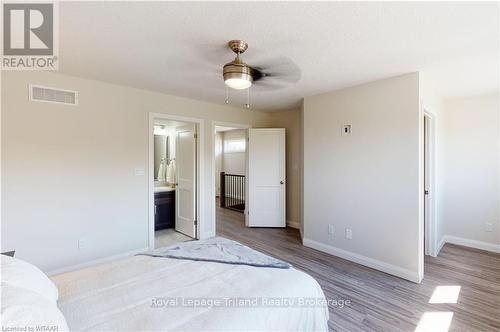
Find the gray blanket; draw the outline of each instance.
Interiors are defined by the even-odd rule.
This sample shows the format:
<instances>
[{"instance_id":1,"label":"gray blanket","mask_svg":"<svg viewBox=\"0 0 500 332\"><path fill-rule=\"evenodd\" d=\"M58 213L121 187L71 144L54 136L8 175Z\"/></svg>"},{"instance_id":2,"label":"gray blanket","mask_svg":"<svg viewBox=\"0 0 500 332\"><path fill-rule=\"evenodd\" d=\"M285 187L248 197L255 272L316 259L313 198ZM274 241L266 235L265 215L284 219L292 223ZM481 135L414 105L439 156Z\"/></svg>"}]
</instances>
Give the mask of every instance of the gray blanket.
<instances>
[{"instance_id":1,"label":"gray blanket","mask_svg":"<svg viewBox=\"0 0 500 332\"><path fill-rule=\"evenodd\" d=\"M185 242L180 243L172 246L164 247L138 254L156 257L162 257L200 261L218 262L228 264L247 265L259 267L285 268L290 268L290 264L263 254L239 243L222 237L214 237L209 239Z\"/></svg>"}]
</instances>

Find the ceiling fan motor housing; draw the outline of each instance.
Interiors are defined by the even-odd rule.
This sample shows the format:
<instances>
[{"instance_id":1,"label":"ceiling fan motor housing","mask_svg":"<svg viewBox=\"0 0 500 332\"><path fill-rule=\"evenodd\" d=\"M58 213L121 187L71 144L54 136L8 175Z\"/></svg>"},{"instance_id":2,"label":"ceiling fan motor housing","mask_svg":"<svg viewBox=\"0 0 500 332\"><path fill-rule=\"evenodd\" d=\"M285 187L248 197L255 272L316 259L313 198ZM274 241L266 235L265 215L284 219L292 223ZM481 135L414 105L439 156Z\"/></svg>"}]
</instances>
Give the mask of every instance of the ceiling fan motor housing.
<instances>
[{"instance_id":1,"label":"ceiling fan motor housing","mask_svg":"<svg viewBox=\"0 0 500 332\"><path fill-rule=\"evenodd\" d=\"M240 62L233 61L223 66L223 75L224 81L231 79L242 79L250 82L254 82L253 81L252 69L247 64Z\"/></svg>"}]
</instances>

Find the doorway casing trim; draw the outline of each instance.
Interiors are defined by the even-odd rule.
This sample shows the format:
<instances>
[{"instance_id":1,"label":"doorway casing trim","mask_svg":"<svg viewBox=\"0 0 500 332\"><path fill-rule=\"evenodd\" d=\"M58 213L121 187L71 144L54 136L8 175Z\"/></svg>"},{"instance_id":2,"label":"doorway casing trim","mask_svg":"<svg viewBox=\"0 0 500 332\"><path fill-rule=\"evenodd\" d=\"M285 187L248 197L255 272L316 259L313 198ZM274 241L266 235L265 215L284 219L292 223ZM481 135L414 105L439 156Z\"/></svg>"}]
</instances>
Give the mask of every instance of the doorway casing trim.
<instances>
[{"instance_id":1,"label":"doorway casing trim","mask_svg":"<svg viewBox=\"0 0 500 332\"><path fill-rule=\"evenodd\" d=\"M217 126L224 127L228 127L236 129L241 129L246 130L253 127L251 125L239 123L234 123L218 121L212 121L211 132L210 136L211 138L211 144L210 144L212 151L211 156L212 172L211 181L211 185L210 204L212 212L211 214L215 225L213 235L214 237L216 234L216 201L215 197L216 187L216 176L215 172L216 168L215 163L215 131ZM246 147L245 151L246 155L245 160L245 181L248 182L248 148ZM246 220L247 214L246 209L248 205L246 203L244 214ZM248 138L248 131L246 134L246 138ZM246 187L248 190L248 183L246 183ZM245 196L248 197L248 193L245 193Z\"/></svg>"},{"instance_id":2,"label":"doorway casing trim","mask_svg":"<svg viewBox=\"0 0 500 332\"><path fill-rule=\"evenodd\" d=\"M423 114L424 118L427 117L429 121L428 145L429 153L428 152L429 160L429 195L429 221L424 219L425 227L424 238L426 250L425 254L434 257L436 257L439 251L437 235L436 210L436 187L435 174L436 168L435 164L436 140L436 115L424 107Z\"/></svg>"},{"instance_id":3,"label":"doorway casing trim","mask_svg":"<svg viewBox=\"0 0 500 332\"><path fill-rule=\"evenodd\" d=\"M148 154L149 158L148 173L148 245L149 249L154 249L155 240L154 221L154 120L166 120L187 122L196 124L197 130L197 172L196 205L197 217L196 238L200 239L206 237L201 230L210 221L205 219L206 204L204 197L206 186L204 176L203 176L205 167L204 162L204 146L205 142L204 119L194 118L165 113L161 113L149 112L148 139L149 150Z\"/></svg>"}]
</instances>

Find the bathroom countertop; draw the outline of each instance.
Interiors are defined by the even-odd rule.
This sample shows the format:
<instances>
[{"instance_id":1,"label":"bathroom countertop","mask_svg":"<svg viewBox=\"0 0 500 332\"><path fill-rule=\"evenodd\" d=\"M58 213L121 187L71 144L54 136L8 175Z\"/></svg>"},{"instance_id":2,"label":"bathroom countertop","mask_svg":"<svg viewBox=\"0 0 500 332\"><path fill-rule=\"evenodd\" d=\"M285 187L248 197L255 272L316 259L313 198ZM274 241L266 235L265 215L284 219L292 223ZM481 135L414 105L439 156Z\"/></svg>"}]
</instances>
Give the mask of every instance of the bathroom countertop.
<instances>
[{"instance_id":1,"label":"bathroom countertop","mask_svg":"<svg viewBox=\"0 0 500 332\"><path fill-rule=\"evenodd\" d=\"M155 186L154 188L154 192L156 193L163 192L174 191L175 189L175 188L168 186Z\"/></svg>"}]
</instances>

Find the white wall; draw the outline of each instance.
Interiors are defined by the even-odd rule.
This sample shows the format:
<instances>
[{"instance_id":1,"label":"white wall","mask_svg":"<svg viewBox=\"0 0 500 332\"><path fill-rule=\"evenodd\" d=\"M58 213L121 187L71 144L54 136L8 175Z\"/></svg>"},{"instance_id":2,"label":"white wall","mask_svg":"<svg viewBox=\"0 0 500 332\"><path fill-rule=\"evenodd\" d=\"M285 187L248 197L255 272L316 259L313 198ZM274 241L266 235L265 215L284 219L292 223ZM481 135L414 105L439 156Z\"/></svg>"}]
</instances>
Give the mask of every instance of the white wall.
<instances>
[{"instance_id":1,"label":"white wall","mask_svg":"<svg viewBox=\"0 0 500 332\"><path fill-rule=\"evenodd\" d=\"M246 174L246 154L245 150L240 152L230 152L226 151L225 146L226 142L234 140L238 141L242 141L246 143L246 130L242 129L236 129L223 132L223 149L222 168L224 172L229 174L244 175Z\"/></svg>"},{"instance_id":2,"label":"white wall","mask_svg":"<svg viewBox=\"0 0 500 332\"><path fill-rule=\"evenodd\" d=\"M212 197L214 188L212 160L213 144L212 120L231 122L263 127L269 124L270 114L192 100L48 72L2 72L2 194L1 251L16 249L16 255L33 263L47 271L146 247L148 243L148 130L149 112L174 114L205 119L205 168L203 174L206 184L206 191L201 193L202 200ZM28 83L79 91L79 106L70 106L28 101ZM200 211L201 232L206 236L214 233L213 211L209 205L205 211ZM79 238L85 238L88 246L85 250L78 250ZM143 176L134 176L135 167L143 167L147 173Z\"/></svg>"},{"instance_id":3,"label":"white wall","mask_svg":"<svg viewBox=\"0 0 500 332\"><path fill-rule=\"evenodd\" d=\"M421 144L419 94L419 73L413 73L316 96L305 98L303 114L304 120L304 244L415 281L421 281L423 269L422 239L418 236L423 222L420 208L421 200ZM341 136L341 127L347 124L352 124L352 136ZM345 237L345 228L353 229L353 239L348 241ZM335 236L328 235L328 224L335 226Z\"/></svg>"},{"instance_id":4,"label":"white wall","mask_svg":"<svg viewBox=\"0 0 500 332\"><path fill-rule=\"evenodd\" d=\"M287 224L292 227L302 229L302 219L300 215L300 197L301 193L300 170L302 163L300 159L301 155L301 117L300 109L294 109L292 110L272 113L271 122L271 126L278 128L286 128L286 177L287 185L286 189L287 193L286 203L287 207L286 212Z\"/></svg>"},{"instance_id":5,"label":"white wall","mask_svg":"<svg viewBox=\"0 0 500 332\"><path fill-rule=\"evenodd\" d=\"M442 140L445 147L443 153L445 169L443 176L442 186L443 196L439 204L442 210L441 220L444 236L479 242L483 243L485 249L494 248L500 252L500 181L500 128L500 107L498 93L474 97L447 99L444 103L444 109L442 122L444 123ZM486 232L486 223L493 223L493 232Z\"/></svg>"}]
</instances>

